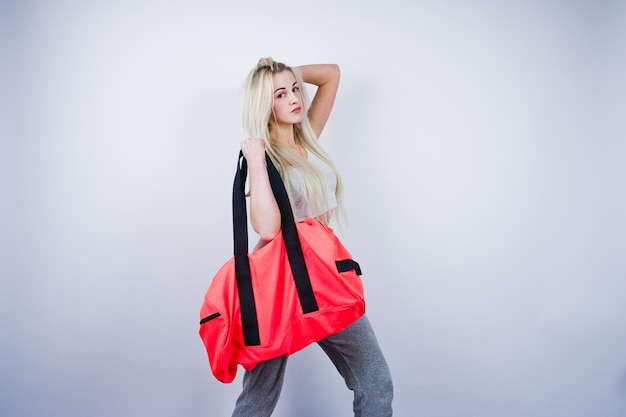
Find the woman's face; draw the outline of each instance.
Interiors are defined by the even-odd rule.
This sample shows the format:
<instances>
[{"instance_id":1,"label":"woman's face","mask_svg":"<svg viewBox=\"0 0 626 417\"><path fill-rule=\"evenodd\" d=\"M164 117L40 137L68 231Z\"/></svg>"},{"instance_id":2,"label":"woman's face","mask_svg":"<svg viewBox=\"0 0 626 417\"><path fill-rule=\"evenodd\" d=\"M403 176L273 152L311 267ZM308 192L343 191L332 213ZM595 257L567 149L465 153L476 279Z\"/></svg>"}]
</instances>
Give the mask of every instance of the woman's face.
<instances>
[{"instance_id":1,"label":"woman's face","mask_svg":"<svg viewBox=\"0 0 626 417\"><path fill-rule=\"evenodd\" d=\"M286 70L273 75L273 86L274 90L273 97L273 110L275 119L270 122L278 122L278 124L294 124L299 123L303 120L302 97L300 87L291 71Z\"/></svg>"}]
</instances>

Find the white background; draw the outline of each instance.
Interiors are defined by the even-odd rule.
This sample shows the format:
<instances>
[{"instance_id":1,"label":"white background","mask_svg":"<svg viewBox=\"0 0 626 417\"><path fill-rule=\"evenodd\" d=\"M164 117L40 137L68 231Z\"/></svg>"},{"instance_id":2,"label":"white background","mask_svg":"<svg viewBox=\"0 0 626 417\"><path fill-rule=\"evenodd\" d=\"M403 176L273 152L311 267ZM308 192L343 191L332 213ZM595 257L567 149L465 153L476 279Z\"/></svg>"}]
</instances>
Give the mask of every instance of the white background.
<instances>
[{"instance_id":1,"label":"white background","mask_svg":"<svg viewBox=\"0 0 626 417\"><path fill-rule=\"evenodd\" d=\"M167 2L131 1L5 1L0 4L1 72L1 159L0 416L228 416L239 392L242 372L230 386L214 381L197 331L201 300L215 270L231 256L230 194L239 141L244 138L241 122L241 89L246 75L260 57L268 55L292 65L321 62L339 63L343 79L334 112L321 139L344 175L349 222L340 235L363 268L369 315L394 375L396 416L487 417L616 417L626 415L626 81L626 7L623 1L464 2L460 1ZM275 417L350 416L351 395L321 349L314 345L292 357Z\"/></svg>"}]
</instances>

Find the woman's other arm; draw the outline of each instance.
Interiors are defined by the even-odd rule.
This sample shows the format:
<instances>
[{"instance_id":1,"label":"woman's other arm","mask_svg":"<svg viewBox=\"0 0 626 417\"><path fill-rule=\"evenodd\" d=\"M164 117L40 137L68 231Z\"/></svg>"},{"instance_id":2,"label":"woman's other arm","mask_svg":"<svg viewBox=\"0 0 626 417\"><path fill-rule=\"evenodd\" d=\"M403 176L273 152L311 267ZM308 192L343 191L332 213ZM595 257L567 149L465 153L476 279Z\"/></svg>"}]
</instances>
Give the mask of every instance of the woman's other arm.
<instances>
[{"instance_id":1,"label":"woman's other arm","mask_svg":"<svg viewBox=\"0 0 626 417\"><path fill-rule=\"evenodd\" d=\"M281 223L280 212L270 185L265 159L265 142L261 139L247 139L241 142L241 148L248 165L250 193L250 219L252 227L260 236L263 241L268 241L275 237L280 229Z\"/></svg>"}]
</instances>

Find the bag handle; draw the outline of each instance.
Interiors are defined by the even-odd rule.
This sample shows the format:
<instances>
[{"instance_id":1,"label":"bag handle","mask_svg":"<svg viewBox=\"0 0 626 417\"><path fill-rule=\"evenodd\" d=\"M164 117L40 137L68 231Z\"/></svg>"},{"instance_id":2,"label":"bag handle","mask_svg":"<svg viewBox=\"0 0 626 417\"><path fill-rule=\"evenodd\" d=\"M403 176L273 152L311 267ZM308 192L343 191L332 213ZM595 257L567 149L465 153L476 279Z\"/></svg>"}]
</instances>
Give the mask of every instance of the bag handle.
<instances>
[{"instance_id":1,"label":"bag handle","mask_svg":"<svg viewBox=\"0 0 626 417\"><path fill-rule=\"evenodd\" d=\"M247 161L240 150L233 188L233 215L234 253L236 277L240 301L244 341L247 346L260 345L260 341L257 316L248 256L248 243L247 214L245 196L245 185L247 174ZM310 313L319 309L312 287L301 246L289 198L281 177L266 151L265 156L268 175L271 187L281 214L281 231L299 299L304 313Z\"/></svg>"}]
</instances>

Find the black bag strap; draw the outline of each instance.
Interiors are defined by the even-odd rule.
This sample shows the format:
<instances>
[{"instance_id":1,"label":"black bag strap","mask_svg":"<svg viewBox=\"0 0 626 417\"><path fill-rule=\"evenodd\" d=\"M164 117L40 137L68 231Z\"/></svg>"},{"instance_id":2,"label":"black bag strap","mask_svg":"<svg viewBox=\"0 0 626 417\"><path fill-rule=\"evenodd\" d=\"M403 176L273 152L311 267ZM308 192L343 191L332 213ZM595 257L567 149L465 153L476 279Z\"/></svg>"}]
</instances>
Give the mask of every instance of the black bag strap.
<instances>
[{"instance_id":1,"label":"black bag strap","mask_svg":"<svg viewBox=\"0 0 626 417\"><path fill-rule=\"evenodd\" d=\"M247 255L248 249L247 217L245 197L245 183L247 175L247 167L246 160L242 158L242 154L240 153L241 166L238 160L237 171L235 177L233 188L232 202L233 212L234 260L237 286L240 302L244 340L246 345L260 345L260 340L254 295L251 281L249 260ZM244 227L241 226L243 222Z\"/></svg>"},{"instance_id":2,"label":"black bag strap","mask_svg":"<svg viewBox=\"0 0 626 417\"><path fill-rule=\"evenodd\" d=\"M247 216L245 196L245 183L247 175L247 162L240 150L233 189L233 215L234 253L236 276L240 303L244 341L247 346L260 345L258 321L248 258L248 243ZM266 152L266 163L271 187L281 214L281 229L284 242L299 298L304 314L319 310L312 287L302 250L288 195L279 173L268 154Z\"/></svg>"}]
</instances>

